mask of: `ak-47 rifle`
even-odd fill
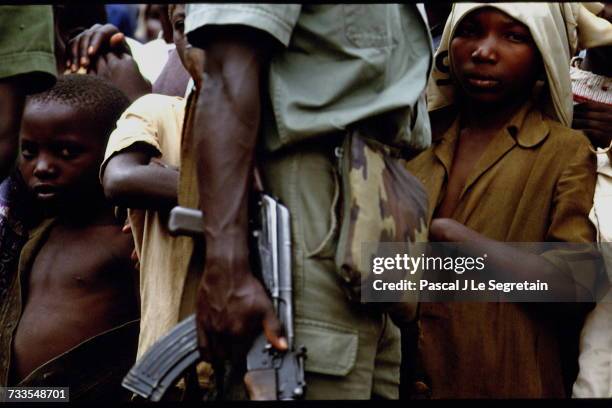
[[[261,278],[272,300],[275,310],[287,337],[288,347],[287,351],[279,351],[273,348],[266,338],[263,332],[256,338],[247,356],[247,372],[244,379],[251,400],[290,400],[303,398],[305,392],[304,365],[307,350],[302,346],[296,346],[294,333],[292,299],[290,219],[288,209],[267,194],[261,194],[259,205],[259,225],[253,232],[257,245],[261,267]],[[198,344],[195,315],[191,315],[176,326],[165,336],[153,345],[132,368],[124,379],[122,385],[142,397],[152,401],[159,401],[171,385],[177,382],[186,370],[201,360]],[[203,236],[203,214],[198,210],[181,207],[176,207],[170,212],[169,229],[171,233],[178,235]]]

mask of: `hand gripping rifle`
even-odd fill
[[[258,335],[247,355],[247,372],[244,379],[251,400],[290,400],[303,398],[305,392],[304,363],[306,356],[306,347],[295,345],[292,302],[290,219],[288,209],[267,194],[261,194],[259,205],[259,224],[253,233],[258,249],[262,281],[268,292],[287,339],[288,349],[283,352],[274,349],[267,340],[263,332]],[[175,384],[185,371],[201,360],[198,344],[195,315],[191,315],[176,326],[166,335],[153,345],[132,368],[123,380],[122,385],[138,395],[152,401],[159,401],[171,385]],[[201,237],[203,233],[202,213],[198,210],[176,206],[170,213],[169,229],[172,234]]]

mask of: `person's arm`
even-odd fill
[[[577,284],[570,276],[557,269],[555,265],[539,255],[525,252],[499,241],[488,238],[456,221],[448,218],[440,218],[432,220],[430,227],[430,237],[432,241],[441,242],[454,242],[463,244],[462,248],[474,256],[480,256],[487,253],[487,269],[496,272],[495,278],[511,282],[533,281],[540,280],[549,284],[549,290],[547,294],[551,296],[550,300],[561,299],[585,298],[588,294],[587,289]],[[547,295],[542,293],[543,298]]]
[[[8,79],[4,80],[0,80],[0,181],[4,180],[9,174],[11,169],[15,162],[18,150],[18,143],[20,124],[24,105],[25,95],[20,89],[18,82]]]
[[[177,204],[178,169],[165,165],[159,161],[152,159],[151,150],[140,143],[130,148],[116,154],[110,158],[105,167],[102,179],[105,195],[115,205],[128,208],[140,208],[164,211],[168,211]]]
[[[229,357],[229,352],[244,353],[262,327],[272,345],[279,349],[287,348],[286,340],[280,337],[280,326],[270,301],[262,285],[253,275],[249,262],[249,249],[247,243],[247,202],[251,186],[255,148],[260,122],[260,100],[262,96],[261,82],[267,67],[272,42],[271,37],[256,29],[236,26],[199,29],[206,41],[197,42],[206,52],[203,83],[199,91],[192,130],[198,169],[197,175],[201,209],[205,218],[206,261],[197,296],[197,316],[200,332],[200,343],[206,357],[215,361]]]

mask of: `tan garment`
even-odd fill
[[[580,339],[579,373],[573,387],[573,397],[582,398],[612,398],[612,289],[605,297],[588,316],[585,322]],[[606,262],[609,282],[612,282],[612,167],[610,154],[597,154],[597,182],[595,190],[594,201],[589,217],[597,229],[597,240],[600,244],[600,249]],[[598,75],[580,69],[581,58],[575,57],[570,68],[574,100],[578,102],[589,100],[612,105],[612,78]]]
[[[589,217],[597,229],[597,242],[604,243],[601,248],[606,264],[610,281],[612,281],[612,186],[612,154],[597,154],[597,181],[594,198],[594,204]]]
[[[492,239],[511,242],[546,241],[593,242],[595,237],[594,229],[588,219],[595,183],[594,155],[588,149],[588,141],[580,132],[569,129],[546,117],[537,109],[526,104],[492,140],[472,170],[452,218]],[[459,397],[561,397],[566,395],[561,364],[560,338],[565,335],[558,330],[554,316],[558,316],[563,328],[573,328],[570,313],[575,305],[556,304],[552,310],[559,310],[557,315],[551,314],[551,305],[500,303],[422,303],[420,310],[421,335],[419,339],[419,354],[434,398]],[[435,138],[434,145],[411,161],[408,167],[425,185],[430,201],[430,219],[441,202],[445,193],[459,129],[459,120],[455,119],[452,126]],[[432,123],[443,123],[445,118],[432,115]],[[585,276],[585,285],[594,281],[595,276]]]
[[[170,237],[167,228],[167,220],[154,211],[129,210],[129,218],[140,262],[141,325],[138,352],[138,358],[161,336],[179,322],[178,312],[188,260],[187,254],[191,253],[192,240],[186,237]],[[111,134],[101,169],[101,175],[108,160],[115,154],[137,143],[144,143],[153,147],[165,163],[178,167],[180,163],[180,141],[185,109],[185,102],[183,98],[153,94],[149,94],[138,99],[126,110],[118,121],[116,130]]]
[[[579,363],[580,371],[573,387],[573,396],[580,398],[612,398],[612,289],[588,316],[581,334]],[[609,155],[601,154],[597,156],[598,162],[598,175],[593,207],[589,216],[597,229],[597,241],[602,243],[601,248],[607,267],[609,281],[612,282],[612,170],[611,159]]]
[[[605,6],[603,3],[599,2],[582,2],[582,5],[593,14],[597,15],[603,10]]]

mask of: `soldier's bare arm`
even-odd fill
[[[263,328],[270,342],[279,349],[286,349],[286,341],[280,337],[280,326],[270,302],[261,284],[252,274],[249,263],[247,241],[247,201],[252,178],[254,156],[260,119],[261,80],[266,69],[273,40],[259,30],[235,26],[200,29],[189,42],[204,49],[206,53],[203,85],[200,90],[193,124],[194,146],[198,163],[198,184],[200,195],[200,207],[205,215],[206,262],[197,300],[197,314],[201,341],[205,355],[215,359],[228,357],[229,350],[245,352],[258,332]]]

